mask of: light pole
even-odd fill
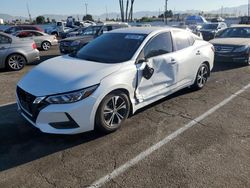
[[[86,16],[88,13],[88,4],[85,2]]]
[[[249,20],[250,12],[250,0],[248,0],[248,18]]]
[[[167,16],[168,18],[167,14],[168,8],[168,0],[166,0],[165,3],[165,7],[164,18],[166,26],[168,23]]]

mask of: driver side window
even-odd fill
[[[172,38],[170,32],[166,32],[168,33],[163,33],[158,35],[151,40],[146,46],[144,50],[144,55],[146,59],[149,58],[154,57],[165,54],[173,52]]]

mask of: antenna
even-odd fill
[[[29,17],[30,24],[31,22],[32,24],[32,18],[30,12],[29,6],[28,3],[26,5]]]

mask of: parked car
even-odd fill
[[[183,24],[185,23],[181,23],[178,25],[173,25],[172,27],[183,29],[185,30],[193,33],[202,39],[203,39],[202,33],[200,32],[195,28],[196,29],[191,28],[187,25]]]
[[[78,33],[78,30],[81,28],[76,27],[78,28],[72,28],[60,34],[61,39],[63,39],[67,38],[68,34],[71,33],[76,33],[74,32]]]
[[[130,28],[114,30],[99,37],[88,44],[75,54],[68,56],[63,56],[51,59],[37,66],[24,77],[17,85],[17,101],[21,114],[25,118],[32,124],[43,132],[57,134],[75,134],[92,130],[96,128],[106,132],[112,132],[118,129],[131,113],[135,113],[137,110],[163,98],[183,88],[191,86],[197,89],[202,89],[205,85],[213,67],[214,55],[213,46],[209,43],[200,39],[195,35],[186,31],[174,28],[162,28],[158,27],[136,28]]]
[[[215,57],[216,61],[229,62],[234,62],[243,63],[249,66],[250,62],[250,26],[248,25],[236,25],[234,26],[226,29],[222,32],[216,36],[216,38],[210,41],[214,46],[215,48]]]
[[[85,45],[94,39],[107,32],[112,30],[117,29],[128,27],[128,24],[124,23],[103,23],[105,24],[100,24],[95,26],[91,26],[86,29],[82,34],[76,37],[70,37],[60,41],[59,43],[60,45],[60,52],[63,54],[67,54],[75,52],[82,48]]]
[[[25,31],[20,31],[15,33],[14,36],[16,36],[20,38],[28,38],[34,40],[38,48],[39,48],[46,51],[50,49],[52,45],[53,46],[58,45],[58,41],[55,35],[49,35],[45,33],[37,31],[27,30],[23,30]]]
[[[201,29],[199,30],[202,34],[204,40],[208,41],[215,38],[216,34],[222,30],[227,28],[227,24],[223,22],[220,22],[216,23],[209,23],[202,25]]]
[[[43,32],[43,31],[40,27],[31,25],[19,25],[17,26],[13,26],[5,30],[4,32],[8,34],[12,34],[18,31],[27,30],[33,30]]]
[[[22,69],[25,65],[33,62],[40,59],[39,52],[36,47],[36,45],[33,40],[24,39],[20,39],[14,36],[8,34],[2,33],[0,33],[0,68],[7,68],[10,70],[17,71]]]
[[[84,32],[87,28],[88,27],[82,28],[84,27],[77,29],[76,31],[68,32],[66,36],[66,38],[75,37],[83,34]]]
[[[185,24],[188,25],[201,25],[207,23],[207,21],[204,17],[196,15],[190,15],[192,16],[187,16],[185,20]]]
[[[45,29],[45,33],[49,34],[50,35],[55,35],[56,37],[60,37],[61,35],[62,34],[67,32],[71,30],[73,28],[67,27],[65,27],[63,22],[60,22],[56,25],[52,26]],[[63,25],[58,24],[60,23]]]

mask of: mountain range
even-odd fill
[[[232,7],[226,7],[215,10],[209,11],[205,11],[206,13],[221,14],[221,13],[226,14],[245,15],[247,15],[248,11],[248,5],[240,5],[242,6]],[[44,16],[46,18],[48,18],[58,20],[66,20],[68,16],[72,16],[77,19],[79,18],[81,20],[83,16],[83,14],[75,15],[62,15],[48,14],[44,14],[46,15],[41,15]],[[139,11],[134,13],[134,18],[140,18],[146,16],[150,17],[159,15],[159,11]],[[1,14],[0,12],[0,18],[5,19],[3,20],[8,21],[16,20],[17,19],[26,20],[28,19],[27,17],[19,16],[14,16],[7,14]],[[173,13],[183,13],[196,14],[200,12],[202,12],[202,10],[188,10],[184,11],[176,11]],[[107,16],[107,14],[102,14],[100,15],[93,15],[94,19],[99,20],[97,19],[104,20],[105,20]],[[108,18],[115,18],[120,17],[120,13],[116,12],[111,12],[113,13],[108,13]]]

